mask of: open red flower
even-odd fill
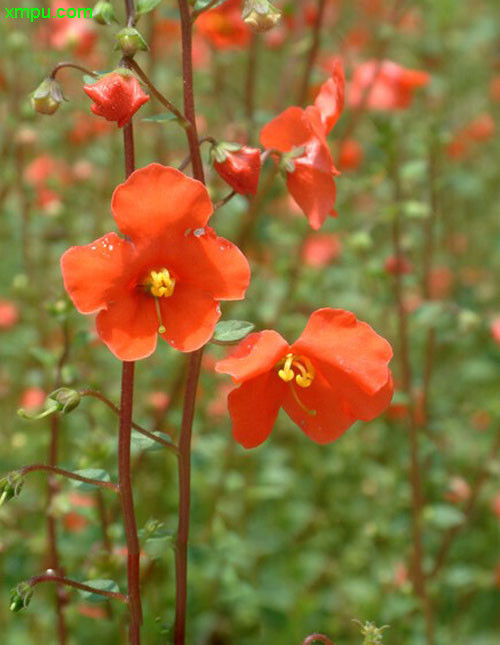
[[[392,356],[392,350],[388,342],[377,334],[368,324],[358,321],[352,313],[343,310],[324,308],[313,313],[300,337],[291,346],[276,331],[268,330],[252,334],[240,343],[230,356],[218,362],[216,371],[229,374],[240,387],[232,391],[228,397],[229,410],[233,424],[233,437],[246,448],[256,447],[268,438],[281,407],[306,435],[321,445],[336,440],[358,419],[368,421],[379,415],[390,403],[393,390],[392,376],[388,364]]]
[[[119,359],[130,361],[145,358],[155,351],[158,333],[172,346],[181,351],[190,352],[202,347],[211,337],[220,315],[219,300],[242,300],[251,277],[247,260],[238,248],[206,226],[213,210],[205,185],[174,169],[157,164],[152,164],[131,174],[127,181],[116,188],[112,198],[112,212],[119,229],[127,238],[110,233],[88,245],[72,247],[60,258],[65,287],[78,310],[84,314],[98,312],[96,324],[98,336]]]
[[[136,78],[128,70],[124,69],[107,74],[99,79],[96,83],[84,85],[83,90],[94,102],[91,106],[91,111],[95,114],[103,117],[109,121],[116,121],[119,128],[128,123],[138,109],[151,98],[143,90]]]
[[[320,228],[328,215],[336,216],[334,208],[336,193],[334,176],[339,174],[334,165],[326,137],[337,121],[343,108],[344,96],[344,78],[342,64],[337,60],[332,76],[327,82],[323,84],[313,106],[308,106],[305,110],[299,107],[290,107],[274,119],[262,129],[260,140],[265,148],[278,150],[286,156],[286,163],[281,165],[286,169],[288,190],[293,198],[308,217],[311,227],[316,230]]]
[[[226,0],[224,3],[217,7],[203,12],[197,19],[195,24],[198,32],[217,49],[222,50],[226,50],[246,47],[250,40],[251,33],[249,28],[242,19],[242,13],[241,0]]]
[[[259,149],[247,146],[221,143],[213,147],[212,151],[213,163],[215,169],[221,178],[225,180],[238,194],[250,194],[255,195],[257,192],[261,167],[261,153]]]
[[[366,108],[376,110],[396,110],[405,109],[410,106],[415,89],[426,86],[429,82],[430,77],[428,73],[424,71],[404,68],[398,64],[388,60],[379,61],[371,60],[360,64],[355,68],[353,78],[349,87],[348,100],[351,107],[358,107],[366,102]]]

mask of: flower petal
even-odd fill
[[[285,394],[286,384],[273,372],[267,372],[245,382],[236,389],[231,391],[228,397],[228,405],[233,427],[233,438],[245,448],[253,448],[264,442],[271,432]]]
[[[344,103],[345,77],[342,63],[340,58],[336,58],[333,63],[332,77],[325,82],[321,87],[314,104],[318,109],[321,115],[321,119],[327,135],[334,126],[339,118],[343,109]]]
[[[145,358],[153,353],[156,347],[159,323],[153,298],[142,294],[136,294],[123,297],[110,305],[108,309],[101,311],[98,315],[96,323],[98,335],[118,359],[125,361],[133,361]]]
[[[231,375],[235,384],[247,381],[272,370],[279,360],[284,357],[290,348],[287,342],[276,331],[270,330],[263,331],[251,334],[241,341],[228,357],[216,363],[215,370],[219,373],[225,373]]]
[[[321,227],[328,215],[335,215],[334,207],[336,196],[336,187],[332,171],[325,171],[314,166],[305,158],[297,158],[295,162],[295,171],[287,174],[287,186],[291,195],[306,215],[312,228],[317,231]]]
[[[162,322],[166,329],[165,333],[160,335],[173,347],[181,352],[191,352],[197,350],[208,342],[212,336],[217,322],[221,316],[219,304],[210,294],[188,285],[180,283],[175,286],[174,294],[168,298],[159,298]]]
[[[261,144],[266,148],[274,148],[282,152],[289,152],[294,146],[299,147],[305,144],[309,140],[312,135],[310,124],[302,108],[293,106],[284,111],[276,117],[262,129],[260,139]]]
[[[176,169],[154,163],[132,173],[127,180],[115,189],[112,199],[112,212],[119,229],[136,243],[146,242],[152,238],[168,235],[170,231],[183,232],[190,228],[194,229],[205,226],[213,210],[207,190],[201,182],[188,177]]]
[[[392,357],[392,349],[389,343],[375,332],[368,324],[360,321],[350,312],[339,309],[324,308],[316,311],[312,314],[302,334],[292,346],[293,353],[303,354],[319,365],[324,376],[333,387],[337,387],[339,383],[346,388],[351,387],[364,392],[369,395],[373,395],[386,385],[389,379],[388,363]]]
[[[74,246],[67,250],[61,258],[61,268],[65,287],[73,302],[80,313],[87,314],[105,308],[124,287],[127,280],[123,278],[135,255],[133,245],[121,238],[115,233],[109,233],[90,244],[83,246]]]
[[[192,285],[211,294],[215,300],[239,300],[243,298],[250,281],[250,268],[246,258],[236,245],[217,235],[210,227],[205,227],[193,231],[182,239],[182,243],[168,251],[173,259],[176,252],[173,266],[182,281]]]
[[[325,444],[337,439],[356,421],[356,417],[351,412],[349,408],[343,405],[343,398],[317,373],[310,387],[303,388],[291,383],[287,389],[283,408],[290,418],[299,426],[302,431],[314,441],[321,444]],[[298,403],[292,392],[293,387],[302,405]]]

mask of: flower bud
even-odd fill
[[[33,593],[33,588],[29,583],[25,582],[20,582],[16,588],[11,590],[10,603],[10,611],[14,612],[18,612],[28,607],[32,597]]]
[[[242,16],[245,23],[254,31],[258,33],[267,32],[279,23],[281,19],[281,12],[268,0],[245,0]]]
[[[133,57],[137,51],[148,51],[148,45],[138,30],[132,27],[125,27],[116,34],[117,45],[116,49],[121,49],[124,56]]]
[[[49,396],[50,399],[56,401],[62,414],[67,414],[76,408],[81,403],[81,395],[75,390],[65,387],[61,387],[52,392]]]
[[[98,24],[105,25],[110,25],[114,20],[116,23],[116,18],[115,11],[113,5],[105,0],[99,0],[95,5],[92,11],[92,17]]]
[[[130,71],[124,68],[120,68],[103,76],[95,83],[84,85],[83,90],[93,101],[91,111],[95,114],[103,117],[109,121],[116,121],[119,128],[127,124],[138,109],[151,98],[142,90],[139,83]]]
[[[259,149],[241,145],[223,142],[212,147],[210,153],[211,159],[215,169],[221,178],[225,180],[238,194],[256,194],[260,175],[261,165],[261,154]]]
[[[17,471],[13,471],[6,476],[0,479],[0,507],[15,497],[19,496],[24,483],[24,477]]]
[[[64,99],[60,85],[54,78],[49,77],[45,79],[31,95],[31,103],[33,110],[40,114],[51,115],[55,113]]]

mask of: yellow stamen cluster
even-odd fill
[[[156,271],[152,270],[144,283],[151,295],[156,298],[164,297],[166,298],[172,296],[175,286],[175,279],[171,277],[169,271],[165,268],[160,269],[162,270]]]
[[[277,365],[282,368],[278,370],[278,374],[281,379],[286,382],[290,382],[294,380],[300,387],[307,388],[309,387],[314,379],[315,371],[310,361],[307,357],[299,356],[290,353]],[[298,370],[297,374],[294,370]]]

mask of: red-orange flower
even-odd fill
[[[337,121],[343,108],[344,98],[344,77],[342,65],[338,59],[331,77],[328,81],[323,84],[313,106],[308,106],[305,110],[299,107],[290,107],[274,119],[262,129],[260,140],[264,147],[277,150],[287,156],[287,162],[284,166],[287,173],[287,185],[289,192],[308,218],[312,228],[319,229],[328,215],[335,216],[334,206],[336,195],[334,176],[339,174],[334,165],[326,137]]]
[[[246,146],[239,146],[234,147],[234,144],[222,144],[215,145],[212,151],[213,163],[215,169],[221,178],[225,180],[237,193],[246,195],[247,194],[255,195],[257,192],[261,168],[261,153],[259,149]]]
[[[241,0],[227,0],[222,5],[213,9],[203,12],[197,19],[195,24],[198,32],[210,42],[217,49],[222,50],[246,47],[250,40],[251,33],[249,28],[244,22],[241,15],[242,11]]]
[[[360,64],[355,68],[353,77],[349,87],[348,102],[353,107],[358,107],[364,103],[368,109],[379,110],[395,110],[408,108],[412,101],[414,90],[427,85],[430,78],[428,72],[412,69],[407,69],[394,62],[387,60],[381,61],[371,60]]]
[[[313,312],[300,338],[290,346],[276,331],[268,330],[252,334],[242,341],[230,356],[218,362],[216,371],[229,374],[240,387],[230,393],[228,399],[229,411],[232,419],[234,439],[247,448],[258,446],[269,436],[280,408],[315,442],[323,444],[336,440],[358,419],[368,421],[376,417],[389,405],[393,390],[392,376],[388,364],[392,356],[392,350],[388,342],[377,334],[368,324],[358,321],[352,313],[343,310],[326,308]]]
[[[220,315],[219,301],[243,299],[250,277],[248,262],[239,249],[206,226],[213,210],[206,188],[199,182],[186,176],[177,170],[157,164],[152,164],[135,172],[115,190],[112,199],[112,212],[119,229],[127,237],[123,238],[112,232],[88,245],[72,247],[62,256],[61,264],[65,287],[78,310],[85,314],[98,312],[96,324],[98,335],[119,359],[131,361],[146,357],[154,353],[158,334],[177,350],[188,352],[196,350],[210,339]]]
[[[138,109],[151,98],[142,90],[138,80],[126,69],[107,74],[94,83],[83,87],[84,91],[94,102],[91,106],[91,111],[95,114],[103,117],[109,121],[116,121],[119,128],[127,124]]]

